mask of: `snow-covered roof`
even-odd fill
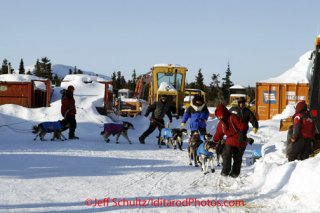
[[[66,89],[69,85],[73,85],[75,89],[74,94],[77,95],[95,95],[104,96],[105,85],[98,82],[99,78],[95,76],[91,76],[83,74],[75,74],[71,75],[67,75],[61,83],[61,87]]]
[[[47,87],[46,89],[46,84],[44,82],[40,81],[34,81],[34,85],[36,89],[37,88],[39,90],[46,91]]]
[[[168,64],[162,63],[164,64],[156,64],[152,66],[155,67],[176,67],[187,68],[178,64]]]
[[[23,74],[3,74],[1,75],[0,76],[0,81],[13,82],[31,82],[33,80],[45,80],[47,79],[36,77],[38,76]]]
[[[199,89],[193,89],[189,88],[191,89],[187,88],[186,87],[185,91],[203,91]]]
[[[241,85],[233,85],[235,86],[231,86],[230,89],[245,89],[245,87]]]
[[[124,93],[131,92],[133,92],[128,89],[119,89],[118,91],[119,93],[124,92]]]
[[[309,59],[312,52],[313,51],[308,51],[300,57],[298,62],[290,69],[286,71],[282,74],[276,77],[267,79],[262,81],[258,81],[261,83],[309,83],[310,78],[310,74],[308,72],[310,64],[311,64]]]
[[[230,97],[246,97],[248,95],[244,94],[230,94]]]
[[[91,81],[100,82],[109,82],[109,80],[102,78],[101,78],[97,76],[93,76],[85,74],[72,74],[70,75],[66,75],[63,80],[63,81],[68,82],[66,81],[71,81],[81,79],[84,83],[93,82]]]

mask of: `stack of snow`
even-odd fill
[[[298,62],[294,65],[294,67],[288,70],[282,74],[280,76],[268,79],[260,82],[265,83],[309,83],[310,79],[310,73],[308,72],[311,65],[309,58],[310,58],[312,51],[308,51],[300,57]]]
[[[158,90],[159,91],[176,91],[176,89],[171,83],[163,82],[162,82],[159,87]]]
[[[288,104],[281,114],[278,114],[272,117],[273,120],[278,120],[285,119],[294,115],[295,111],[295,106],[292,104]]]

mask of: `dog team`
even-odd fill
[[[139,137],[139,142],[145,145],[145,138],[149,136],[157,127],[159,131],[158,142],[159,149],[163,145],[169,148],[171,145],[174,149],[178,148],[182,150],[184,137],[188,134],[185,125],[190,118],[189,127],[191,134],[188,143],[189,166],[193,163],[196,168],[200,164],[204,174],[209,173],[208,168],[210,163],[212,173],[215,172],[214,167],[214,160],[220,167],[220,159],[222,155],[222,168],[221,175],[235,178],[239,176],[242,162],[242,157],[248,143],[251,145],[254,139],[247,137],[248,123],[252,124],[254,133],[256,133],[258,128],[258,123],[254,115],[245,105],[245,100],[241,98],[238,101],[238,107],[234,107],[229,110],[222,104],[216,108],[215,114],[219,121],[214,136],[206,133],[206,122],[209,116],[209,111],[202,96],[195,95],[190,106],[184,112],[181,124],[181,128],[165,128],[164,121],[164,115],[168,116],[170,123],[172,123],[172,119],[171,108],[169,104],[167,95],[162,95],[159,100],[155,102],[147,108],[145,115],[147,118],[151,112],[149,128]],[[44,136],[48,133],[52,133],[51,141],[55,139],[64,140],[67,138],[61,133],[69,128],[69,140],[78,139],[80,138],[74,135],[77,124],[75,117],[76,111],[75,102],[73,97],[74,87],[70,85],[67,89],[62,91],[61,112],[63,119],[55,122],[43,122],[36,126],[33,126],[33,133],[36,134],[35,141],[39,136],[41,141],[45,141]],[[119,143],[119,137],[122,135],[130,144],[132,143],[128,135],[128,129],[135,129],[132,123],[124,121],[123,123],[105,123],[101,134],[105,141],[109,144],[111,135],[116,136],[116,143]]]

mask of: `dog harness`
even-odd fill
[[[49,133],[56,131],[60,131],[62,128],[62,126],[60,122],[58,121],[54,122],[45,122],[41,123],[42,126],[48,134]]]
[[[168,128],[163,128],[161,131],[161,135],[162,139],[166,139],[171,138],[173,137],[172,130]]]
[[[213,155],[213,153],[209,152],[206,150],[205,151],[204,144],[206,143],[201,143],[197,150],[197,156],[200,156],[202,154],[208,157],[214,156]]]
[[[108,132],[112,134],[117,134],[125,130],[124,126],[123,125],[123,124],[107,123],[105,124],[104,125],[104,131],[107,132]]]

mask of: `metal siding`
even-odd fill
[[[259,120],[264,120],[271,119],[274,115],[282,113],[283,111],[289,103],[294,104],[301,100],[305,100],[308,104],[308,92],[309,88],[308,84],[289,84],[267,83],[256,83],[256,115]],[[273,96],[276,96],[275,100],[273,100]]]

